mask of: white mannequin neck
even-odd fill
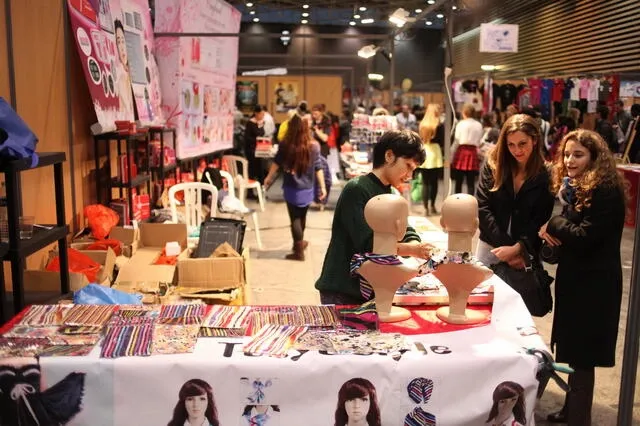
[[[473,234],[468,232],[462,232],[448,231],[448,251],[472,252],[472,244]]]
[[[382,233],[378,233],[374,232],[373,243],[373,253],[377,254],[390,255],[397,255],[397,236],[394,234]]]

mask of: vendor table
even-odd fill
[[[210,388],[218,419],[221,425],[334,425],[336,409],[346,408],[354,417],[378,407],[382,425],[419,425],[474,426],[487,424],[493,407],[498,407],[493,394],[505,395],[505,389],[515,389],[524,410],[527,425],[535,425],[533,413],[536,402],[538,359],[526,353],[526,348],[546,349],[520,296],[501,280],[493,276],[494,306],[473,307],[491,312],[490,320],[483,324],[469,328],[441,323],[434,314],[435,307],[412,307],[412,317],[404,322],[380,326],[382,332],[402,332],[410,343],[410,349],[401,353],[360,355],[290,350],[286,357],[250,356],[244,353],[243,346],[251,337],[199,338],[193,353],[144,357],[100,358],[99,344],[88,356],[0,359],[0,378],[5,371],[17,376],[9,384],[14,390],[1,388],[6,382],[0,381],[0,391],[13,395],[27,418],[26,400],[37,418],[48,403],[74,400],[70,395],[82,393],[82,403],[69,425],[168,425],[175,411],[193,410],[193,384]],[[414,219],[424,236],[442,246],[443,233],[426,228]],[[28,379],[26,374],[41,371],[40,388]],[[369,389],[369,402],[357,399],[364,388]],[[348,403],[338,401],[346,392]],[[20,381],[30,383],[17,386]]]
[[[618,165],[617,168],[623,173],[628,196],[625,214],[625,226],[630,227],[635,227],[636,217],[637,202],[638,186],[640,178],[640,164],[629,164],[627,165]]]

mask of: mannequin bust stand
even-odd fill
[[[448,234],[448,249],[444,262],[438,265],[433,274],[446,287],[449,297],[449,306],[439,308],[436,312],[437,317],[442,321],[454,324],[476,324],[486,320],[487,315],[477,311],[466,309],[468,298],[473,289],[493,275],[492,270],[484,266],[471,256],[473,237],[478,227],[478,206],[476,198],[467,194],[453,194],[445,199],[441,212],[441,226]]]
[[[397,242],[402,239],[406,231],[409,208],[407,201],[401,196],[393,194],[384,194],[375,197],[368,201],[364,210],[365,219],[373,231],[373,254],[366,254],[362,255],[363,263],[353,271],[361,277],[361,288],[369,286],[374,291],[376,308],[380,322],[394,322],[406,320],[411,317],[411,313],[407,309],[391,305],[397,290],[406,282],[420,274],[420,268],[404,264],[397,256]]]

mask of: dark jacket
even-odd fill
[[[483,169],[479,185],[476,194],[479,206],[479,217],[480,239],[494,247],[513,245],[524,237],[528,239],[538,253],[542,242],[538,236],[539,228],[548,221],[551,215],[554,203],[554,197],[550,191],[550,181],[549,174],[546,168],[539,174],[528,179],[524,182],[518,193],[514,195],[513,181],[512,176],[507,176],[506,180],[499,190],[492,192],[494,181],[491,169],[487,163]],[[507,232],[511,220],[511,237]]]
[[[616,134],[611,124],[606,120],[599,119],[596,123],[595,130],[603,139],[609,148],[612,153],[618,153],[618,143]]]
[[[571,206],[565,206],[562,214],[551,218],[547,227],[548,233],[556,237],[562,242],[556,275],[555,292],[555,307],[551,343],[555,347],[556,361],[580,367],[603,366],[612,367],[615,362],[615,352],[622,293],[622,278],[620,244],[624,224],[625,208],[623,193],[616,188],[595,188],[592,194],[591,206],[578,212]]]

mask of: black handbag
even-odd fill
[[[554,246],[548,245],[546,241],[543,241],[542,246],[540,252],[540,256],[543,261],[550,264],[557,264],[559,260],[560,246]]]
[[[523,256],[525,260],[525,269],[515,269],[510,267],[508,263],[502,262],[492,265],[491,268],[497,276],[498,276],[520,294],[529,311],[532,316],[543,317],[552,310],[553,304],[551,293],[550,286],[554,279],[545,271],[540,261],[533,255],[531,250],[526,247],[530,245],[524,241]]]

